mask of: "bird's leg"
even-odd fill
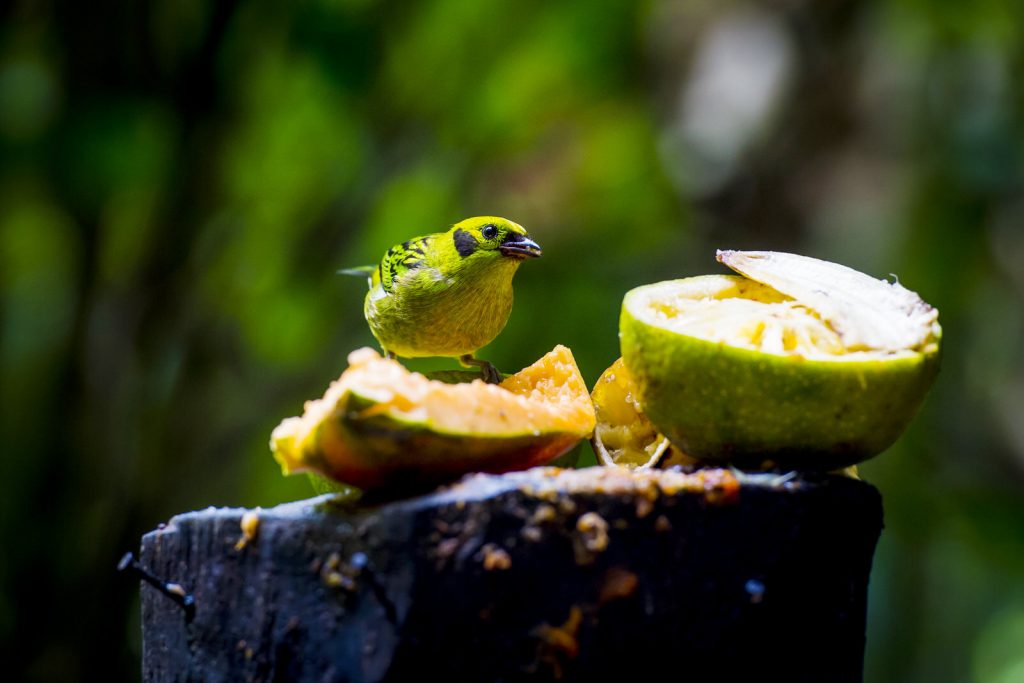
[[[502,375],[494,365],[487,361],[474,358],[472,354],[465,354],[458,359],[463,366],[475,366],[480,367],[482,378],[485,382],[492,384],[499,384],[503,379]]]

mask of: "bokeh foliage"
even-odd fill
[[[139,649],[137,587],[113,574],[116,561],[145,532],[177,512],[212,505],[269,505],[310,494],[305,478],[282,479],[266,448],[270,430],[339,373],[348,351],[373,341],[360,315],[364,284],[334,274],[339,267],[372,262],[391,244],[479,213],[505,215],[524,224],[546,251],[517,275],[517,303],[506,331],[485,353],[501,367],[515,370],[560,342],[570,346],[590,383],[618,356],[617,317],[622,294],[637,283],[715,271],[714,247],[789,249],[846,263],[880,277],[893,273],[940,309],[946,342],[943,374],[914,426],[893,449],[861,470],[884,493],[887,524],[871,579],[868,681],[1014,681],[1024,678],[1024,217],[1024,6],[1012,1],[845,0],[768,2],[465,0],[376,0],[63,2],[20,0],[0,8],[0,397],[3,456],[0,460],[0,639],[9,680],[136,680]]]

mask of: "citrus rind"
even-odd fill
[[[938,371],[941,329],[933,318],[920,348],[891,350],[847,349],[835,329],[807,305],[766,285],[739,276],[711,275],[653,284],[629,291],[624,299],[620,323],[622,357],[636,383],[640,406],[656,428],[687,454],[702,460],[761,466],[766,462],[809,468],[832,469],[857,463],[884,451],[897,439],[918,409]]]

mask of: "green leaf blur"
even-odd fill
[[[916,0],[765,3],[680,1],[394,0],[47,2],[14,1],[0,10],[0,534],[0,649],[10,681],[139,680],[138,585],[115,574],[116,560],[146,532],[175,513],[211,505],[267,505],[311,495],[306,477],[283,478],[266,447],[271,429],[339,375],[349,351],[374,342],[362,317],[363,281],[335,275],[339,268],[374,262],[395,242],[480,214],[504,215],[526,226],[545,251],[516,275],[516,304],[505,332],[480,354],[508,372],[525,366],[559,342],[571,347],[588,383],[618,357],[618,310],[626,289],[661,279],[716,272],[715,247],[789,250],[842,262],[882,278],[892,273],[942,311],[944,369],[923,410],[900,443],[861,470],[885,496],[886,524],[872,576],[867,681],[1017,681],[1024,672],[1024,303],[1024,5],[1010,0],[934,3]],[[453,367],[448,361],[423,361],[413,367]]]

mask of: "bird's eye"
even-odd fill
[[[484,238],[488,240],[493,239],[497,234],[497,229],[495,225],[488,224],[483,227],[481,233]]]

